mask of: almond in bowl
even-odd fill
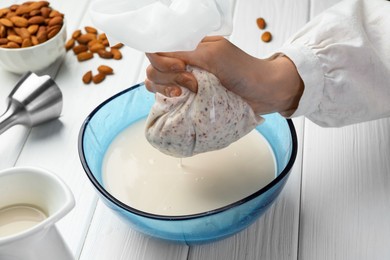
[[[5,8],[0,8],[0,66],[4,69],[13,73],[22,74],[28,71],[38,72],[48,67],[55,62],[63,58],[65,54],[66,30],[66,26],[64,14],[52,8],[49,2],[45,1],[39,1],[35,2],[27,2],[20,4],[15,4]]]

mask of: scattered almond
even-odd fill
[[[107,75],[113,74],[113,69],[110,67],[106,65],[100,65],[97,70],[99,71],[99,73]]]
[[[77,30],[73,32],[72,37],[73,39],[77,39],[82,33],[81,34],[81,30]]]
[[[105,48],[106,47],[102,44],[97,42],[98,43],[92,44],[93,45],[89,48],[90,50],[90,51],[95,53],[101,50],[104,50]]]
[[[111,48],[111,52],[113,55],[113,59],[118,60],[122,59],[122,54],[119,50],[115,48]]]
[[[87,72],[83,75],[82,80],[85,84],[87,84],[91,83],[93,75],[92,77],[92,71],[89,71]]]
[[[86,52],[82,52],[78,54],[77,55],[78,62],[79,60],[80,62],[88,60],[93,58],[93,53],[85,51]]]
[[[97,29],[96,29],[93,27],[89,26],[85,26],[85,31],[88,33],[97,34],[98,33]]]
[[[265,18],[261,18],[261,17],[256,20],[258,28],[262,30],[265,29],[266,25],[266,23],[264,19]]]
[[[89,41],[96,39],[96,35],[91,33],[85,33],[87,34],[83,34],[78,37],[77,36],[77,41],[81,44],[88,44]]]
[[[104,59],[109,59],[113,58],[113,53],[111,51],[107,51],[103,49],[104,50],[99,50],[98,53],[99,56]]]
[[[75,44],[75,40],[72,38],[71,38],[66,42],[65,47],[67,51],[73,48]]]
[[[89,26],[85,26],[83,30],[79,29],[74,31],[72,34],[72,38],[67,41],[65,45],[67,51],[72,49],[78,60],[78,61],[82,62],[93,58],[96,52],[100,58],[107,59],[114,59],[118,60],[122,58],[122,54],[119,49],[125,46],[121,43],[116,44],[110,48],[108,42],[107,38],[105,33],[99,33],[98,30],[93,27]],[[100,65],[97,69],[98,72],[95,76],[91,70],[88,71],[83,75],[82,80],[84,84],[89,84],[92,82],[95,84],[99,84],[105,79],[107,75],[111,75],[114,74],[114,70],[110,66],[104,65]]]
[[[269,32],[267,31],[263,33],[261,37],[262,41],[265,42],[270,42],[272,39],[272,34]]]
[[[101,73],[99,73],[94,76],[92,78],[93,83],[98,84],[100,83],[105,79],[106,75]]]
[[[81,45],[74,46],[73,49],[74,54],[76,54],[76,55],[80,53],[88,51],[88,47],[86,45],[80,44]]]
[[[123,47],[125,45],[122,43],[118,43],[110,48],[115,49],[119,49]]]

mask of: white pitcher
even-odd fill
[[[52,173],[42,169],[30,167],[16,167],[0,171],[0,215],[1,210],[20,205],[27,205],[41,210],[47,216],[33,226],[15,233],[4,236],[0,236],[0,259],[3,260],[70,260],[74,259],[71,253],[57,229],[55,223],[63,217],[73,208],[75,203],[74,198],[70,190],[59,177]]]

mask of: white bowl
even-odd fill
[[[65,20],[60,31],[52,38],[47,41],[35,46],[23,48],[17,48],[13,49],[9,48],[0,48],[0,66],[6,70],[15,73],[19,74],[23,74],[29,71],[37,73],[48,67],[65,56],[66,50],[65,52],[66,32],[66,25]]]

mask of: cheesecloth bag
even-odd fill
[[[247,134],[263,121],[261,117],[255,114],[249,105],[239,96],[223,87],[220,82],[213,74],[195,67],[187,66],[187,70],[193,73],[198,82],[198,92],[194,93],[185,88],[181,88],[183,93],[178,97],[167,97],[156,92],[156,100],[150,111],[146,124],[145,135],[150,144],[162,152],[175,157],[188,157],[196,154],[223,148]],[[105,32],[111,45],[119,42],[143,52],[158,52],[189,51],[194,49],[206,35],[227,35],[231,33],[235,0],[99,0],[91,5],[91,18],[95,25]]]

